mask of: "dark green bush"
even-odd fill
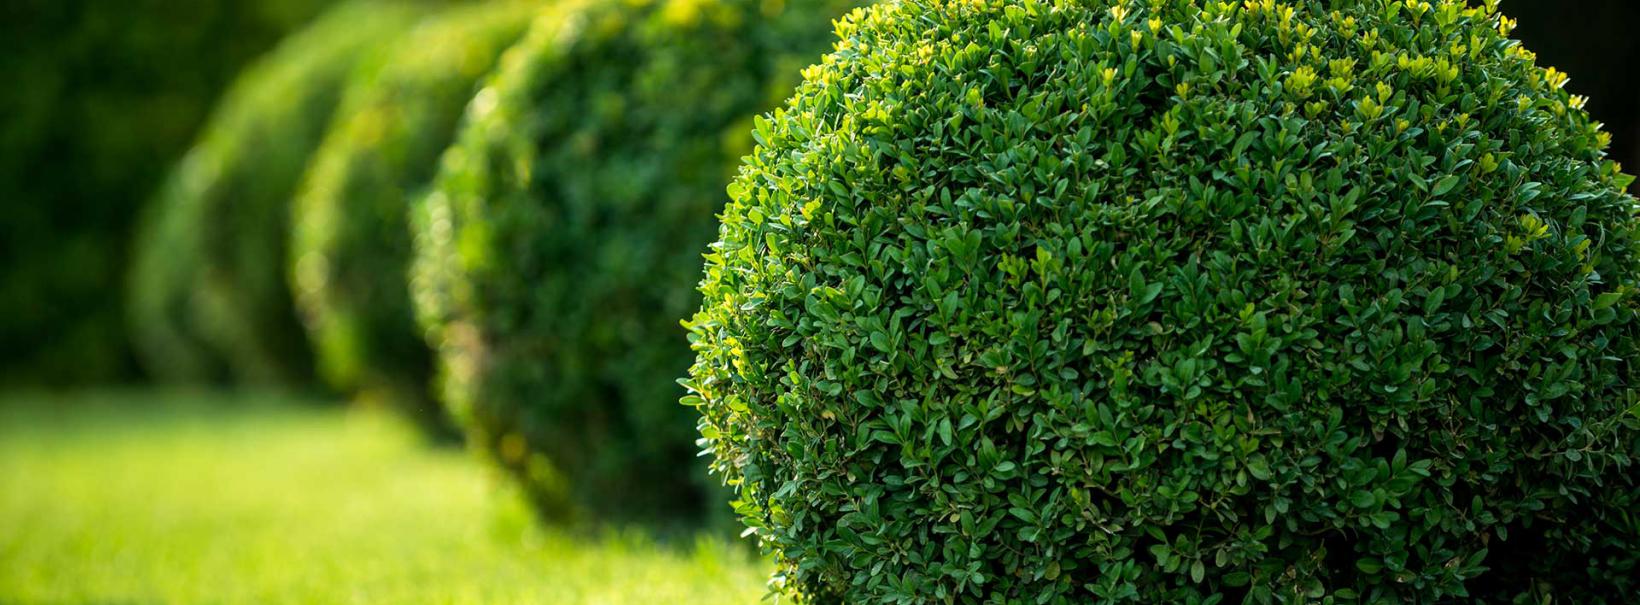
[[[130,228],[142,200],[154,192],[167,165],[184,152],[216,98],[240,68],[318,12],[324,0],[7,0],[0,11],[0,123],[0,260],[0,383],[58,384],[129,379],[136,371],[118,296],[107,296],[123,283]]]
[[[285,279],[285,248],[290,200],[340,98],[345,79],[367,52],[400,34],[419,11],[410,4],[360,0],[331,10],[313,25],[284,42],[239,78],[213,117],[197,146],[185,157],[155,201],[135,246],[130,305],[134,338],[149,367],[158,375],[184,379],[208,378],[212,364],[224,364],[237,379],[266,384],[304,383],[311,369],[309,348],[295,317]]]
[[[411,412],[425,427],[439,433],[445,430],[441,408],[429,392],[432,357],[415,321],[407,287],[410,258],[409,200],[421,194],[436,172],[440,152],[450,143],[462,111],[503,50],[518,39],[539,7],[535,2],[495,2],[450,8],[424,21],[352,78],[335,122],[316,154],[294,206],[291,276],[298,307],[313,339],[320,375],[335,388],[389,400]]]
[[[1189,1],[911,0],[886,4],[841,26],[839,50],[810,72],[790,105],[755,126],[760,145],[737,179],[703,283],[704,309],[690,324],[698,358],[687,382],[717,468],[739,488],[737,508],[778,560],[785,590],[805,603],[1436,603],[1628,603],[1639,590],[1635,456],[1640,447],[1637,208],[1598,131],[1555,71],[1537,68],[1492,9],[1458,1]]]
[[[661,377],[678,375],[689,365],[689,349],[677,321],[698,304],[699,249],[711,240],[717,211],[737,157],[752,147],[746,132],[751,115],[772,107],[828,45],[831,18],[841,13],[841,2],[783,4],[752,0],[665,0],[654,2],[565,3],[561,16],[540,20],[473,103],[468,124],[447,156],[436,189],[420,212],[415,295],[443,364],[448,402],[472,441],[521,477],[547,514],[595,513],[606,518],[687,517],[705,512],[701,488],[710,482],[696,461],[691,413],[675,403],[681,389]]]

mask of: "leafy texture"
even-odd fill
[[[1607,141],[1554,70],[1539,69],[1492,8],[1455,1],[1190,1],[910,0],[882,5],[841,25],[838,51],[808,73],[792,103],[756,125],[759,146],[735,182],[703,284],[704,308],[691,324],[698,360],[686,381],[716,466],[739,490],[738,510],[779,561],[784,590],[806,603],[1175,603],[1626,602],[1637,590],[1637,428],[1636,217],[1626,178],[1601,152]]]
[[[467,124],[419,215],[415,291],[419,309],[443,361],[448,402],[474,442],[523,479],[544,511],[555,516],[591,513],[606,517],[699,516],[706,510],[705,473],[698,470],[689,410],[675,404],[680,388],[659,377],[680,375],[689,365],[689,349],[677,321],[698,305],[699,250],[712,239],[714,217],[738,156],[750,150],[749,117],[774,106],[798,79],[799,70],[827,49],[829,25],[842,3],[783,3],[746,0],[666,0],[647,2],[563,3],[556,17],[542,18],[475,100]]]
[[[450,143],[463,109],[505,48],[518,39],[538,9],[534,2],[497,2],[451,8],[429,18],[374,59],[375,65],[356,73],[344,96],[338,118],[319,149],[294,205],[291,273],[297,302],[314,343],[321,376],[335,388],[395,402],[435,434],[447,430],[441,409],[428,391],[432,357],[416,325],[407,286],[410,259],[409,200],[422,193],[436,171],[440,152]]]
[[[215,367],[225,367],[236,379],[263,384],[304,383],[312,369],[308,346],[295,316],[283,271],[290,199],[340,99],[344,81],[367,51],[399,35],[419,10],[409,4],[359,0],[331,10],[310,27],[290,38],[240,77],[209,124],[199,144],[183,159],[156,200],[137,243],[131,287],[131,319],[139,351],[156,374],[182,379],[209,377]]]

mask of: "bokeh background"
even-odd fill
[[[245,65],[316,15],[327,0],[95,0],[91,1],[15,0],[0,5],[0,75],[8,84],[0,89],[0,269],[0,383],[40,385],[127,382],[141,379],[123,321],[122,292],[132,231],[141,209],[178,157],[189,147],[219,95]]]

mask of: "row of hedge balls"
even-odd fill
[[[425,6],[386,0],[355,0],[324,13],[315,23],[287,39],[238,78],[207,125],[199,143],[185,156],[149,209],[137,237],[132,264],[129,303],[134,342],[148,371],[171,382],[208,382],[228,376],[240,382],[267,385],[295,385],[307,382],[312,372],[312,356],[292,304],[284,271],[291,199],[342,98],[344,84],[374,49],[389,43],[426,12]]]
[[[473,443],[520,477],[542,509],[564,517],[595,510],[602,517],[631,518],[726,516],[725,498],[697,460],[693,412],[677,404],[680,391],[672,379],[687,370],[692,354],[677,321],[699,307],[700,252],[713,238],[726,184],[740,156],[751,150],[750,117],[773,108],[795,85],[801,69],[829,48],[832,21],[858,1],[782,2],[759,0],[676,1],[560,3],[558,18],[541,19],[478,95],[466,125],[417,216],[419,222],[414,291],[420,313],[444,365],[445,399]]]
[[[503,51],[518,40],[539,10],[538,3],[508,0],[447,8],[419,24],[383,50],[351,78],[330,131],[312,159],[293,206],[290,277],[298,307],[312,337],[320,377],[337,389],[357,391],[402,407],[427,430],[442,437],[450,428],[429,386],[433,358],[416,325],[407,285],[412,241],[409,229],[409,201],[422,194],[436,172],[440,155],[454,137],[458,121],[481,79],[492,70]]]
[[[840,26],[838,49],[810,71],[788,105],[756,123],[757,148],[738,176],[703,280],[704,308],[689,324],[698,358],[686,382],[716,468],[738,491],[737,508],[778,561],[784,591],[803,603],[1552,603],[1628,603],[1640,592],[1640,477],[1631,465],[1640,449],[1640,321],[1636,320],[1640,227],[1626,177],[1602,153],[1609,139],[1562,87],[1566,75],[1536,66],[1492,1],[1471,6],[1460,0],[904,0],[856,14]]]
[[[829,47],[832,21],[858,1],[784,3],[759,0],[492,2],[447,6],[379,0],[340,7],[250,71],[157,204],[133,279],[134,324],[152,366],[181,380],[208,381],[225,372],[238,381],[302,385],[310,369],[334,389],[398,403],[435,436],[447,432],[436,398],[447,399],[468,438],[521,478],[541,509],[552,516],[698,519],[728,507],[697,454],[693,413],[675,401],[692,353],[677,322],[698,307],[699,254],[715,233],[723,186],[752,144],[749,121],[787,96],[805,67]],[[421,218],[415,290],[424,328],[414,322],[409,287],[412,212]],[[428,392],[431,341],[446,368],[438,398]]]
[[[1627,181],[1602,154],[1607,141],[1556,72],[1537,68],[1493,6],[1450,1],[900,0],[851,14],[832,53],[807,72],[787,106],[757,120],[827,46],[826,23],[856,2],[562,0],[539,8],[521,41],[496,61],[523,12],[475,8],[457,25],[421,28],[387,60],[359,50],[310,77],[271,78],[238,103],[277,105],[280,93],[323,97],[282,108],[224,110],[217,130],[178,174],[164,209],[186,215],[155,241],[196,256],[184,264],[150,260],[144,273],[184,284],[143,306],[180,348],[200,341],[238,370],[267,339],[223,337],[195,317],[219,305],[235,331],[270,333],[244,299],[267,274],[239,259],[269,257],[276,284],[290,279],[331,381],[417,400],[428,362],[401,298],[408,295],[444,375],[442,395],[474,443],[520,477],[547,513],[641,516],[709,511],[712,481],[690,471],[690,414],[663,377],[683,373],[691,357],[671,323],[685,314],[696,360],[684,381],[713,467],[736,493],[735,508],[780,564],[777,589],[800,603],[1334,602],[1620,602],[1635,591],[1638,487],[1630,465],[1640,446],[1635,390],[1637,221]],[[251,157],[292,128],[298,159]],[[712,219],[739,155],[749,151],[719,225]],[[420,57],[439,39],[461,39],[459,57]],[[253,277],[206,269],[230,261]],[[297,198],[294,237],[282,213]],[[711,250],[696,294],[700,250]]]
[[[314,368],[329,387],[402,406],[435,437],[452,433],[428,388],[431,356],[415,325],[406,286],[409,258],[408,201],[430,182],[439,154],[453,137],[457,121],[480,80],[539,12],[537,3],[512,0],[444,6],[434,3],[367,0],[341,5],[286,42],[241,77],[208,128],[207,134],[171,177],[144,226],[133,271],[131,305],[136,339],[152,372],[172,381],[211,382],[227,376],[242,383],[301,386],[310,382]]]

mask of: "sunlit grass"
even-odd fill
[[[663,546],[637,532],[605,532],[595,540],[537,525],[525,508],[476,461],[460,451],[426,449],[403,427],[384,414],[302,406],[270,398],[253,399],[198,395],[140,396],[128,395],[81,396],[62,400],[12,397],[0,402],[0,602],[6,605],[254,603],[362,603],[719,604],[760,602],[766,568],[742,548],[711,539]]]

